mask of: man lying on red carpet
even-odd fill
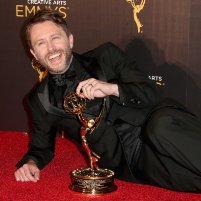
[[[127,181],[139,183],[145,183],[179,191],[201,192],[201,162],[199,154],[201,153],[201,122],[190,112],[176,101],[162,98],[160,89],[138,69],[136,63],[130,61],[124,52],[111,43],[104,44],[82,55],[72,52],[73,44],[73,36],[67,25],[66,21],[57,12],[48,10],[41,10],[28,20],[26,24],[26,35],[30,50],[37,61],[48,71],[47,75],[30,94],[28,102],[32,112],[34,128],[32,134],[29,150],[18,163],[15,177],[17,181],[28,181],[37,182],[40,178],[41,170],[54,158],[55,144],[55,138],[58,131],[63,130],[71,139],[81,142],[79,132],[81,125],[75,114],[68,114],[63,107],[64,95],[74,91],[81,97],[87,99],[87,107],[83,115],[94,119],[101,111],[103,99],[106,99],[106,108],[102,120],[96,129],[90,134],[85,137],[91,149],[100,156],[99,166],[113,170],[117,178]]]

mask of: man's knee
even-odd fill
[[[147,121],[144,128],[144,137],[146,142],[147,140],[152,142],[159,141],[165,137],[166,134],[167,136],[167,132],[171,127],[171,126],[173,123],[173,118],[171,114],[171,110],[170,112],[169,109],[166,108],[162,109],[161,109],[153,113]]]

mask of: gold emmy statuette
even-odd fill
[[[86,194],[103,194],[115,191],[117,187],[114,183],[114,172],[108,169],[103,169],[98,167],[97,163],[100,158],[98,155],[89,148],[86,138],[86,134],[91,134],[96,127],[97,127],[101,120],[104,112],[105,102],[104,102],[100,113],[97,117],[93,119],[89,119],[83,116],[83,112],[86,108],[86,99],[79,97],[76,93],[72,92],[65,96],[64,101],[64,109],[68,112],[73,114],[77,114],[79,120],[82,124],[80,131],[81,139],[83,147],[87,154],[89,158],[90,163],[90,167],[86,168],[82,168],[71,171],[71,182],[70,189],[74,191]]]

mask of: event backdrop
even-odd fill
[[[0,40],[1,44],[0,55],[1,69],[0,67],[1,77],[0,82],[1,100],[0,109],[1,113],[0,118],[0,130],[6,130],[29,131],[29,124],[27,116],[27,108],[24,100],[31,89],[37,81],[38,77],[37,72],[32,69],[29,51],[23,44],[22,31],[22,26],[25,19],[44,7],[48,7],[61,13],[63,17],[67,20],[74,35],[75,43],[74,52],[82,53],[91,49],[104,42],[111,41],[123,49],[131,59],[136,60],[140,68],[145,71],[150,79],[154,80],[164,88],[165,95],[176,99],[185,105],[194,113],[201,117],[201,74],[200,68],[201,54],[201,0],[94,0],[13,0],[5,1],[1,0],[0,5]]]

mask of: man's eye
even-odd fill
[[[52,38],[54,39],[53,40],[59,39],[61,37],[56,36]]]
[[[40,46],[44,44],[44,42],[40,42],[36,45]]]

